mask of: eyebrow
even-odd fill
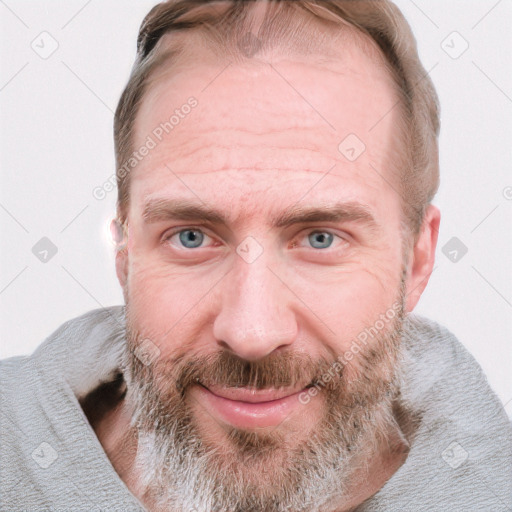
[[[363,204],[351,201],[349,202],[339,202],[322,206],[307,206],[297,205],[273,218],[270,223],[272,228],[285,228],[297,224],[317,222],[331,222],[335,223],[348,222],[353,222],[364,225],[372,230],[376,230],[379,226],[369,208]],[[169,220],[196,221],[206,222],[214,225],[229,225],[229,219],[221,212],[205,205],[191,202],[187,200],[151,199],[145,205],[143,211],[143,221],[148,224]]]

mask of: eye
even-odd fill
[[[178,242],[176,243],[184,248],[191,249],[202,247],[201,246],[205,239],[209,239],[208,235],[197,229],[187,228],[170,234],[163,239],[174,244],[173,238],[177,238]]]
[[[327,232],[314,231],[308,235],[308,239],[312,247],[319,249],[324,249],[328,248],[332,245],[334,238],[334,234]]]
[[[347,246],[348,242],[344,237],[328,231],[323,231],[317,229],[297,238],[295,242],[293,242],[292,247],[298,248],[299,247],[316,249],[321,250],[341,248]],[[305,243],[304,240],[308,240]]]

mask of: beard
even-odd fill
[[[130,307],[127,303],[127,343],[124,355],[124,373],[127,384],[126,401],[132,412],[132,427],[138,439],[135,463],[140,495],[157,510],[180,512],[322,512],[334,510],[348,499],[348,490],[351,478],[362,465],[371,463],[371,459],[387,441],[389,426],[395,424],[392,409],[401,381],[401,339],[404,316],[405,281],[402,277],[397,300],[398,308],[390,308],[395,314],[367,345],[362,346],[352,361],[341,368],[339,362],[322,358],[315,360],[303,353],[273,353],[258,361],[247,361],[228,351],[200,356],[181,353],[165,360],[157,358],[150,365],[136,355],[144,337],[131,321]],[[322,397],[322,414],[310,432],[287,428],[284,422],[273,429],[249,430],[215,424],[215,418],[199,422],[194,412],[194,404],[188,391],[199,384],[254,388],[314,386]],[[325,376],[332,373],[337,368],[333,377],[326,382]],[[307,416],[307,403],[303,411]]]

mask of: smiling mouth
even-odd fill
[[[200,383],[200,385],[215,395],[228,400],[247,403],[265,403],[280,400],[296,394],[299,392],[312,386],[313,384],[306,386],[300,386],[292,388],[271,388],[259,389],[247,387],[225,387],[213,385],[206,386]]]
[[[200,402],[213,417],[230,426],[245,429],[255,429],[279,425],[300,407],[305,407],[299,400],[299,395],[315,384],[313,383],[292,387],[259,389],[247,387],[229,387],[214,385],[205,385],[199,382],[197,388]]]

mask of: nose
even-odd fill
[[[214,322],[213,333],[218,344],[244,359],[254,361],[262,358],[279,348],[292,344],[297,335],[297,323],[290,304],[293,296],[282,281],[267,266],[267,262],[263,255],[251,264],[237,257],[232,271],[228,273],[223,283],[220,311]]]

